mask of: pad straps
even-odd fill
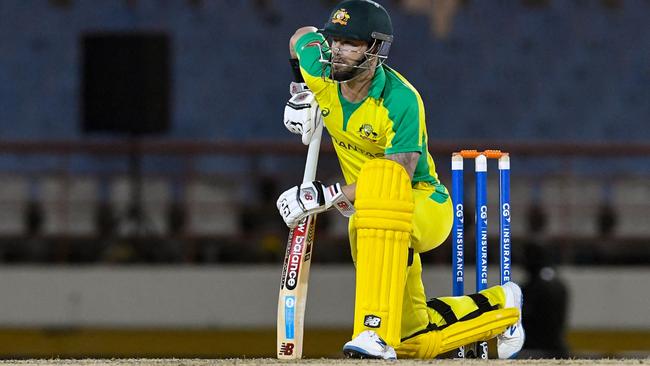
[[[479,315],[488,311],[494,310],[498,307],[496,305],[492,306],[487,298],[487,297],[482,294],[478,293],[467,295],[474,301],[478,308],[477,312],[478,311],[480,311]]]
[[[439,313],[445,321],[446,324],[441,326],[431,323],[427,327],[427,328],[417,332],[414,334],[404,338],[403,341],[412,337],[435,330],[441,330],[459,321],[463,321],[476,318],[485,313],[497,309],[497,305],[491,305],[487,297],[479,293],[467,295],[474,301],[478,309],[466,315],[460,319],[458,319],[450,305],[437,298],[433,298],[427,301],[427,306]]]
[[[437,298],[432,298],[427,302],[427,306],[439,313],[447,324],[439,328],[439,329],[455,323],[460,320],[461,321],[475,318],[483,314],[483,313],[497,309],[496,305],[491,305],[487,297],[479,293],[473,293],[475,294],[466,295],[471,298],[478,308],[478,309],[466,315],[460,319],[458,319],[450,305]]]
[[[437,298],[433,298],[427,301],[427,306],[431,308],[440,314],[445,321],[447,326],[452,324],[458,321],[458,319],[452,310],[451,306],[442,301]]]
[[[461,321],[473,319],[489,311],[496,310],[497,306],[496,305],[492,306],[486,296],[479,293],[473,293],[475,294],[466,295],[471,298],[474,302],[477,305],[478,309],[468,314],[459,320]]]

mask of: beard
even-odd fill
[[[332,79],[336,81],[346,81],[351,79],[356,76],[359,70],[359,69],[350,68],[349,70],[333,70],[332,73]]]
[[[353,66],[345,64],[343,60],[334,59],[332,61],[331,74],[331,78],[336,81],[346,81],[352,79],[364,70],[354,66],[359,66],[360,62]]]

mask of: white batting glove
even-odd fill
[[[319,107],[312,92],[308,89],[297,93],[290,98],[285,107],[284,116],[284,123],[286,128],[291,132],[302,136],[302,143],[308,146],[317,127],[322,122],[322,118]]]
[[[289,228],[295,228],[305,217],[315,214],[323,212],[335,206],[344,216],[349,217],[355,212],[353,205],[343,193],[339,183],[327,187],[317,180],[312,182],[304,183],[299,186],[295,186],[281,194],[276,203],[278,209],[285,222]]]

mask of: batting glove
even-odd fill
[[[322,123],[322,118],[319,106],[315,99],[313,92],[307,89],[303,91],[298,92],[290,98],[285,107],[284,114],[284,125],[291,133],[302,135],[302,143],[308,146],[317,127]]]
[[[281,194],[276,203],[278,209],[285,222],[289,228],[294,228],[305,218],[311,215],[321,213],[335,206],[344,216],[349,217],[354,214],[355,210],[352,204],[342,191],[339,183],[329,186],[324,186],[320,181],[312,181],[293,187]]]

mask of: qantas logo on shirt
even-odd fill
[[[340,140],[333,136],[331,136],[334,143],[337,146],[344,149],[357,152],[362,154],[371,158],[376,158],[383,157],[384,153],[383,152],[377,153],[374,154],[365,150],[360,147]]]

